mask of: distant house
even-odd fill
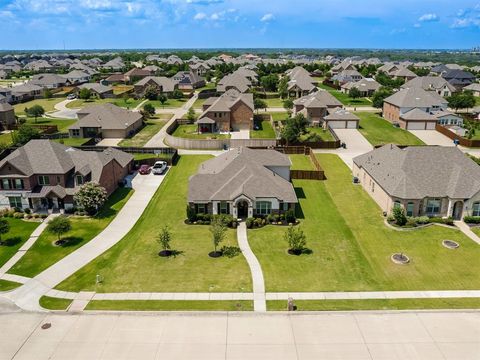
[[[143,68],[143,70],[148,71],[150,76],[154,76],[161,72],[162,70],[161,68],[155,65],[148,65]]]
[[[101,67],[105,69],[116,71],[123,70],[121,69],[125,68],[125,64],[122,59],[121,57],[117,57],[100,66]]]
[[[90,90],[94,97],[101,98],[111,98],[115,97],[112,87],[103,85],[99,83],[86,83],[78,86],[78,90],[83,89],[81,88],[86,88]]]
[[[159,93],[169,94],[176,90],[178,86],[177,82],[172,79],[165,77],[158,77],[148,76],[134,84],[134,90],[137,95],[143,96],[147,88],[152,87]]]
[[[408,81],[417,77],[417,75],[406,67],[401,67],[397,70],[389,73],[389,75],[395,79],[403,79],[404,81]]]
[[[460,150],[454,147],[417,146],[401,149],[394,145],[388,144],[353,159],[353,175],[358,178],[362,186],[384,212],[390,214],[394,207],[401,207],[405,209],[407,216],[431,216],[446,217],[451,216],[456,219],[461,219],[466,215],[480,216],[480,167]]]
[[[473,83],[469,85],[465,87],[464,86],[464,90],[470,91],[472,92],[474,96],[479,97],[480,95],[480,84],[478,83]]]
[[[357,70],[344,70],[330,78],[334,81],[337,81],[338,83],[343,84],[350,82],[356,82],[360,81],[363,77]]]
[[[256,216],[265,216],[272,213],[282,213],[290,209],[294,210],[298,200],[293,186],[290,181],[290,172],[291,162],[288,156],[274,150],[255,150],[247,148],[239,148],[230,150],[212,159],[206,161],[199,166],[198,173],[189,178],[188,205],[198,214],[229,214],[237,218],[244,218]]]
[[[205,86],[205,80],[194,71],[181,71],[173,76],[173,80],[178,83],[178,89],[183,90],[191,90]]]
[[[9,129],[11,125],[15,124],[16,120],[15,117],[15,113],[14,109],[10,104],[6,103],[0,103],[0,130],[2,130]]]
[[[194,71],[196,73],[201,76],[203,76],[210,70],[210,66],[206,63],[202,62],[197,62],[189,65],[190,70]]]
[[[73,70],[68,73],[64,75],[60,75],[66,79],[69,84],[80,84],[85,83],[90,81],[91,77],[91,75],[83,71],[79,70]]]
[[[462,70],[454,69],[442,73],[442,77],[446,80],[458,90],[460,90],[469,85],[475,82],[476,78],[472,73]]]
[[[421,88],[427,91],[435,91],[439,95],[443,97],[448,97],[452,95],[452,93],[456,91],[455,87],[448,82],[448,81],[441,77],[435,76],[424,76],[420,77],[417,77],[405,83],[401,88],[413,88],[411,87]]]
[[[436,118],[430,114],[433,112],[447,109],[447,101],[434,91],[426,91],[421,88],[411,88],[403,89],[392,95],[384,100],[383,109],[383,114],[384,118],[391,122],[396,124],[405,129],[412,130],[435,129],[436,123]]]
[[[104,104],[88,106],[82,109],[77,112],[78,120],[75,124],[69,127],[69,136],[75,138],[126,138],[132,135],[140,129],[143,125],[143,119],[140,112],[135,112],[124,109],[109,103]]]
[[[0,208],[8,208],[31,209],[35,211],[53,211],[61,209],[70,209],[75,206],[73,197],[81,185],[88,182],[96,182],[106,189],[108,195],[112,194],[118,187],[119,182],[133,169],[133,156],[124,152],[114,149],[107,149],[102,152],[92,151],[82,151],[68,147],[56,142],[47,140],[33,140],[16,150],[0,161]]]
[[[356,88],[359,90],[362,97],[368,97],[372,96],[374,92],[378,90],[381,86],[375,79],[371,78],[364,78],[356,82],[350,82],[346,83],[341,86],[341,92],[348,94],[352,88]]]
[[[328,115],[328,109],[335,109],[343,106],[343,104],[327,91],[322,89],[320,89],[315,92],[311,94],[302,97],[294,101],[294,114],[302,113],[313,125],[319,125],[323,126],[325,117]]]
[[[144,69],[137,68],[135,67],[128,71],[124,74],[124,82],[127,83],[131,83],[136,82],[148,76],[152,76],[152,72],[148,70]]]
[[[112,85],[120,83],[123,84],[125,83],[125,79],[124,74],[120,73],[114,73],[116,74],[112,74],[105,79],[104,79],[100,82],[104,85]]]
[[[10,88],[6,88],[0,87],[0,103],[8,103],[12,102],[12,89]]]
[[[11,101],[14,103],[23,102],[31,100],[41,96],[43,89],[42,87],[29,83],[11,87]]]
[[[254,114],[253,95],[242,93],[231,88],[219,97],[214,97],[207,99],[203,106],[203,112],[198,119],[197,124],[202,132],[213,132],[218,131],[223,132],[227,132],[231,130],[252,130],[254,122],[253,117]]]
[[[286,72],[286,74],[290,79],[288,82],[288,97],[299,98],[305,96],[317,90],[317,88],[315,85],[316,82],[310,75],[303,67],[298,66]]]
[[[252,85],[252,81],[242,74],[237,72],[235,72],[225,76],[217,82],[217,92],[223,93],[231,89],[234,89],[242,93],[248,92]]]
[[[56,74],[50,73],[46,73],[42,74],[33,75],[32,78],[28,82],[28,84],[35,85],[40,87],[44,89],[55,89],[60,88],[66,85],[69,81],[64,77]]]

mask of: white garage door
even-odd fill
[[[424,130],[425,128],[425,122],[423,121],[413,122],[411,121],[407,123],[407,130]]]
[[[348,121],[347,128],[352,129],[356,129],[357,127],[357,121]]]
[[[356,129],[357,127],[357,121],[350,121],[336,120],[334,121],[329,121],[328,124],[332,129],[346,129],[344,128],[352,129]]]
[[[427,123],[427,130],[435,130],[436,126],[436,123],[432,122],[428,122],[430,123]]]

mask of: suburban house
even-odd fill
[[[52,73],[41,74],[33,75],[31,79],[27,83],[30,84],[35,85],[45,89],[55,89],[60,88],[66,85],[68,81],[65,77]]]
[[[11,101],[14,103],[29,101],[41,96],[43,89],[42,87],[30,83],[26,83],[21,85],[15,86],[11,88]]]
[[[6,88],[0,87],[0,104],[13,102],[12,101],[12,92],[11,88]]]
[[[441,77],[435,76],[423,76],[421,77],[417,77],[407,82],[400,87],[405,88],[421,88],[427,91],[435,91],[439,95],[443,97],[448,97],[452,95],[452,93],[456,91],[456,88],[448,82],[448,81]]]
[[[356,68],[353,62],[348,60],[346,60],[332,67],[330,71],[333,75],[335,75],[342,72],[342,71],[349,70],[356,70]]]
[[[99,83],[86,83],[81,85],[80,85],[76,88],[79,89],[79,90],[85,88],[90,90],[94,97],[101,98],[114,98],[115,96],[112,87],[103,85]]]
[[[203,112],[197,121],[199,127],[201,132],[217,132],[215,131],[225,132],[241,130],[252,130],[254,123],[254,113],[253,94],[249,93],[245,94],[231,88],[219,97],[212,97],[207,99],[203,105]]]
[[[134,88],[135,93],[140,96],[143,96],[147,88],[152,87],[159,93],[163,93],[167,95],[171,93],[176,90],[178,86],[177,82],[172,79],[165,77],[160,77],[148,76],[135,83]]]
[[[480,97],[480,84],[478,83],[472,83],[464,88],[464,90],[471,91],[475,97]]]
[[[434,91],[426,91],[421,88],[414,87],[403,89],[392,95],[384,100],[383,109],[383,117],[392,123],[397,124],[402,128],[410,130],[435,129],[436,118],[430,113],[447,109],[447,101]]]
[[[401,149],[395,145],[388,144],[353,159],[353,175],[358,178],[362,186],[386,214],[390,214],[396,205],[404,208],[407,216],[429,216],[452,217],[459,220],[466,215],[480,216],[480,167],[460,150],[454,147],[420,146],[409,147]]]
[[[193,71],[181,71],[173,76],[173,80],[178,83],[178,89],[183,90],[191,90],[205,86],[205,80],[199,76],[197,72]]]
[[[189,65],[190,70],[191,70],[197,73],[198,75],[203,76],[210,70],[210,66],[206,63],[202,62],[196,62]]]
[[[9,129],[11,125],[15,124],[15,122],[16,122],[14,109],[10,104],[6,103],[0,103],[0,130],[4,130]]]
[[[140,112],[135,112],[124,109],[109,103],[94,105],[85,107],[77,112],[78,120],[76,123],[69,127],[69,135],[73,138],[126,138],[137,132],[143,125],[143,118]]]
[[[354,114],[342,108],[336,108],[332,109],[327,109],[328,115],[324,117],[323,122],[323,127],[326,129],[330,128],[335,129],[344,129],[346,128],[351,129],[355,129],[359,127],[359,123],[360,119]]]
[[[121,57],[117,57],[115,58],[100,66],[100,67],[105,69],[117,71],[122,69],[125,68],[125,64],[122,59]]]
[[[392,72],[391,71],[389,75],[395,79],[403,79],[404,81],[408,81],[417,77],[417,75],[406,67],[401,67],[397,70]]]
[[[450,111],[446,110],[438,110],[440,111],[436,111],[432,112],[432,115],[437,119],[437,123],[441,125],[449,127],[452,126],[463,126],[463,120],[462,116],[456,114]]]
[[[298,98],[305,96],[317,90],[316,85],[315,87],[316,82],[310,75],[308,71],[302,67],[298,66],[290,70],[285,74],[289,77],[288,86],[287,88],[289,97]]]
[[[257,150],[241,147],[243,148],[232,149],[212,159],[206,161],[200,165],[196,174],[189,178],[188,205],[194,209],[197,214],[230,214],[237,218],[242,218],[267,215],[271,213],[282,213],[290,209],[295,209],[295,204],[298,202],[294,188],[290,180],[290,172],[291,162],[288,156],[274,150]]]
[[[81,185],[87,182],[95,182],[104,187],[109,195],[117,189],[119,183],[133,169],[133,156],[124,152],[110,148],[102,152],[92,151],[83,151],[68,147],[56,142],[47,140],[32,140],[0,161],[0,208],[15,208],[24,209],[28,208],[34,211],[42,211],[62,209],[70,209],[74,207],[73,196]]]
[[[446,80],[458,90],[460,90],[469,85],[475,82],[476,78],[472,73],[463,70],[457,69],[452,69],[442,73],[442,77]]]
[[[223,93],[231,89],[234,89],[242,93],[248,92],[252,85],[252,81],[242,74],[238,72],[234,72],[223,77],[217,84],[217,92]]]
[[[124,77],[124,82],[127,83],[133,83],[144,78],[148,76],[151,76],[152,74],[151,72],[147,70],[134,67],[123,75]]]
[[[328,109],[335,109],[343,106],[343,104],[327,91],[322,89],[320,89],[315,92],[295,100],[294,103],[294,114],[302,113],[305,117],[308,120],[314,125],[323,125],[324,119],[328,114]]]
[[[364,77],[356,70],[343,70],[337,74],[332,77],[331,80],[336,81],[341,84],[344,84],[350,82],[355,82],[359,81]]]
[[[101,80],[101,83],[105,85],[111,85],[121,83],[125,83],[125,79],[124,74],[120,73],[116,73],[112,74],[105,79]]]
[[[348,93],[352,88],[356,88],[359,90],[362,97],[370,97],[374,92],[378,90],[381,86],[375,79],[371,78],[364,78],[356,82],[348,82],[342,85],[341,88],[341,92],[346,93]]]
[[[386,74],[386,75],[393,76],[393,74],[399,70],[400,70],[401,66],[397,64],[391,63],[386,63],[377,69],[377,72],[382,72]]]
[[[64,75],[60,75],[66,79],[69,84],[79,84],[86,83],[91,80],[91,75],[83,71],[79,70],[73,70],[68,73]]]

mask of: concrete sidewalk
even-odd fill
[[[433,360],[478,360],[480,352],[480,312],[437,312],[404,312],[286,313],[259,314],[251,313],[208,313],[104,314],[100,313],[76,315],[68,314],[53,314],[13,313],[3,314],[0,329],[2,345],[0,349],[0,359],[30,360],[65,359],[80,359],[101,360],[111,359],[174,360],[195,359],[240,359],[244,360],[257,359],[294,360],[298,359],[391,360],[410,359]],[[40,327],[47,323],[52,325],[47,330]]]
[[[465,222],[461,221],[454,221],[454,224],[468,237],[475,242],[480,245],[480,239],[470,228]]]

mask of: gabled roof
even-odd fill
[[[177,84],[175,80],[165,77],[148,76],[135,83],[135,86],[145,86],[148,82],[153,82],[159,86],[163,87],[163,91],[166,92],[172,92],[174,91]]]
[[[79,119],[75,124],[70,127],[72,129],[76,129],[84,127],[99,127],[103,129],[118,129],[122,130],[126,129],[133,124],[141,120],[142,116],[140,112],[135,112],[124,109],[109,103],[89,106],[82,109],[77,112]]]
[[[315,92],[311,94],[302,97],[294,101],[294,105],[302,105],[306,108],[318,108],[337,107],[341,107],[344,105],[327,91],[322,89],[320,89]]]
[[[329,114],[323,118],[328,121],[328,120],[332,121],[333,120],[352,120],[359,121],[360,119],[354,114],[344,109],[338,108],[334,108],[336,109],[329,110]]]
[[[108,92],[113,91],[113,89],[112,87],[103,85],[99,83],[86,83],[78,86],[79,89],[84,88],[90,89],[91,90],[99,94],[105,93]]]
[[[353,159],[354,163],[365,170],[389,195],[403,199],[422,199],[426,197],[448,197],[454,199],[469,199],[480,191],[480,167],[457,148],[453,147],[421,146],[408,147],[400,150],[396,145],[388,144]]]
[[[421,88],[413,87],[415,88],[406,88],[399,91],[384,100],[386,102],[394,105],[398,107],[409,107],[413,108],[418,107],[425,107],[440,106],[444,105],[448,102],[436,93],[432,91],[426,91]]]
[[[39,86],[58,85],[66,84],[67,79],[64,77],[56,74],[48,73],[44,73],[46,74],[41,74],[33,75],[31,79],[27,83],[31,84]]]
[[[415,108],[401,115],[400,118],[404,120],[413,121],[436,121],[436,117],[418,108]]]
[[[189,181],[189,187],[188,202],[206,202],[214,200],[224,201],[233,200],[242,195],[253,200],[257,198],[276,198],[282,201],[293,203],[298,201],[292,184],[288,181],[274,172],[268,167],[285,166],[292,166],[289,157],[274,150],[256,150],[245,148],[240,148],[231,150],[201,164],[196,175],[192,176]]]
[[[248,94],[241,93],[234,89],[230,89],[223,94],[219,97],[215,99],[211,105],[203,112],[200,118],[204,117],[210,112],[229,112],[232,107],[238,102],[241,101],[247,105],[253,112],[254,108],[253,99],[253,94],[246,93]]]
[[[406,82],[401,88],[408,88],[417,87],[427,91],[430,90],[440,90],[446,87],[452,92],[456,89],[443,78],[438,76],[423,76],[421,77],[417,77]]]

